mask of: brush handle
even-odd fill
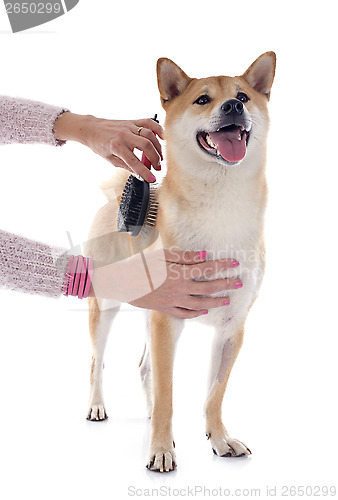
[[[142,158],[141,160],[144,165],[150,170],[151,168],[151,163],[144,153],[142,153]],[[158,123],[159,123],[158,119],[157,118],[157,114],[155,114],[154,118],[151,118]],[[154,134],[156,138],[156,134],[154,132]]]
[[[151,163],[144,153],[142,153],[142,158],[141,160],[144,165],[150,170],[151,166]]]

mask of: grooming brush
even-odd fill
[[[117,227],[119,232],[127,232],[132,236],[143,235],[147,235],[151,229],[155,227],[158,205],[156,194],[158,184],[149,184],[147,181],[139,179],[133,175],[130,175],[125,185],[121,198],[117,220]],[[143,152],[141,161],[150,170],[151,164]],[[156,113],[153,119],[159,124]]]

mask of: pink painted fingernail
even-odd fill
[[[230,301],[228,300],[224,302],[223,305],[230,305]]]
[[[203,315],[208,314],[208,311],[204,311],[206,312],[203,312]]]
[[[155,182],[156,180],[156,179],[151,173],[149,176],[149,182]]]
[[[206,259],[207,253],[206,251],[202,251],[198,253],[198,258],[203,259],[204,261],[205,257]]]
[[[240,281],[236,282],[235,287],[235,288],[239,288],[243,287],[243,285]]]
[[[234,261],[232,264],[232,267],[236,267],[239,266],[239,262],[238,261]]]

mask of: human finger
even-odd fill
[[[145,127],[139,127],[135,126],[135,129],[134,134],[135,134],[143,138],[148,140],[152,143],[159,155],[161,159],[162,160],[163,160],[162,149],[162,147],[155,133],[151,130]],[[145,152],[143,149],[142,150]]]
[[[223,291],[228,290],[238,289],[244,287],[240,279],[233,278],[231,279],[227,279],[219,279],[207,281],[192,281],[187,284],[185,291],[191,295],[211,295],[211,294]]]
[[[135,120],[134,123],[139,127],[143,127],[149,129],[156,134],[163,140],[164,138],[164,131],[160,124],[155,121],[156,120],[148,119],[138,119],[140,120]]]
[[[161,158],[161,154],[156,148],[153,142],[149,139],[144,136],[148,132],[144,129],[141,130],[142,135],[135,135],[133,139],[132,147],[137,149],[143,152],[151,164],[155,169],[159,169]],[[153,137],[155,137],[151,131],[148,131],[149,134],[152,134]]]
[[[114,155],[107,157],[107,161],[109,161],[114,166],[118,168],[122,168],[129,172],[134,173],[134,172],[123,160],[118,157]]]
[[[203,311],[208,310],[212,308],[216,308],[230,305],[230,300],[226,297],[203,297],[195,296],[191,295],[186,297],[182,300],[180,305],[185,308],[191,310],[199,311]]]
[[[188,265],[199,264],[206,261],[207,255],[207,251],[184,251],[173,249],[165,249],[164,252],[166,261],[171,263],[182,264]],[[237,267],[239,265],[238,260],[231,258],[214,261],[207,261],[207,265],[206,267],[210,266],[211,271],[209,274],[215,273],[214,267],[217,267],[216,263],[218,262],[222,264],[222,269],[229,269],[233,267]]]
[[[209,276],[225,270],[231,269],[238,266],[238,262],[233,259],[225,259],[223,260],[219,260],[207,261],[189,266],[183,268],[182,271],[186,279],[192,279],[205,278]]]
[[[127,148],[124,148],[119,154],[120,158],[137,174],[145,180],[150,183],[157,181],[155,177],[150,171],[134,154],[134,153]]]
[[[176,307],[167,312],[171,315],[181,319],[190,319],[198,317],[209,313],[207,310],[201,311],[194,311],[192,310],[179,307]]]

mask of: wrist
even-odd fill
[[[88,130],[90,129],[90,125],[95,118],[90,115],[82,115],[76,114],[69,112],[64,112],[59,116],[55,122],[54,127],[54,134],[56,139],[62,141],[67,141],[69,140],[79,142],[87,146],[87,142]]]
[[[88,297],[94,297],[98,298],[102,296],[102,294],[100,294],[100,285],[102,285],[102,279],[101,275],[99,276],[100,272],[100,268],[105,267],[104,263],[93,259],[93,269],[91,285],[89,290]]]

